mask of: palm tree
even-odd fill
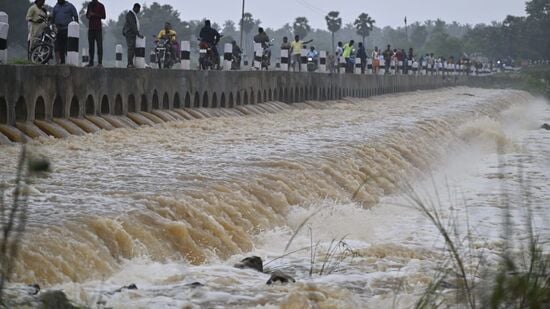
[[[243,17],[240,22],[241,27],[241,31],[245,33],[245,42],[247,42],[243,44],[246,46],[240,46],[245,50],[245,54],[248,49],[247,47],[251,44],[248,43],[248,37],[250,33],[253,29],[256,23],[251,13],[248,12],[243,15]]]
[[[305,38],[307,35],[311,30],[311,28],[308,23],[308,19],[305,17],[297,17],[293,25],[294,35],[299,35],[301,39]]]
[[[354,25],[357,30],[357,34],[362,37],[363,46],[364,44],[365,46],[365,38],[369,36],[370,32],[373,30],[373,26],[375,22],[368,14],[364,13],[363,13],[359,15],[359,17],[355,20]]]
[[[325,19],[327,23],[328,30],[331,32],[332,36],[332,43],[333,51],[335,51],[335,33],[341,29],[342,25],[342,18],[339,17],[339,12],[335,11],[332,11],[328,13],[328,14],[325,18]]]

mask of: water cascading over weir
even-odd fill
[[[65,66],[52,67],[44,66],[0,66],[0,143],[20,142],[26,139],[51,136],[59,138],[121,127],[135,127],[174,120],[201,118],[201,109],[220,109],[220,115],[227,114],[224,110],[233,109],[236,113],[240,106],[276,101],[289,104],[311,100],[321,101],[336,100],[346,97],[364,98],[373,96],[400,92],[431,89],[465,84],[470,76],[389,76],[276,72],[218,72],[135,69],[88,69]]]

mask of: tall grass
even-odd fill
[[[459,306],[473,309],[482,308],[550,308],[550,256],[544,253],[540,237],[534,229],[529,189],[530,185],[520,172],[520,189],[523,205],[515,205],[523,208],[526,213],[525,227],[528,235],[527,240],[519,240],[515,238],[511,220],[512,214],[512,206],[506,190],[501,188],[501,200],[504,218],[502,229],[504,244],[498,255],[496,265],[487,265],[487,256],[473,254],[472,241],[473,237],[468,217],[466,221],[467,229],[466,235],[461,235],[458,231],[459,222],[451,218],[448,222],[443,219],[439,197],[435,202],[431,199],[423,199],[410,185],[406,185],[406,194],[409,200],[434,226],[444,241],[447,258],[440,266],[429,285],[416,304],[415,308],[433,308]]]

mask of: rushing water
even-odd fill
[[[520,91],[457,88],[326,103],[312,102],[290,106],[278,102],[241,108],[244,115],[174,122],[136,129],[120,129],[64,139],[41,138],[31,144],[32,151],[49,157],[54,168],[47,178],[36,179],[28,191],[31,195],[29,224],[16,273],[16,281],[64,289],[73,300],[93,305],[100,295],[109,307],[122,308],[179,307],[266,307],[304,308],[317,304],[323,307],[409,307],[432,277],[432,272],[442,260],[443,246],[436,230],[408,201],[401,188],[407,182],[426,197],[445,196],[437,201],[444,216],[468,216],[469,224],[475,227],[477,249],[491,255],[502,247],[503,197],[507,197],[514,206],[514,231],[523,236],[524,216],[518,189],[526,180],[537,229],[544,241],[550,239],[548,200],[550,196],[550,135],[538,127],[550,119],[550,106]],[[232,264],[253,253],[268,261],[267,270],[281,269],[297,278],[297,284],[265,286],[269,275],[233,268]],[[6,184],[12,183],[18,147],[0,146],[0,174]],[[343,260],[324,262],[332,240],[342,240],[337,250]],[[108,293],[134,282],[140,290]],[[293,234],[311,214],[288,249],[284,250]],[[192,288],[191,282],[201,282],[204,287]],[[314,260],[310,248],[316,247]]]

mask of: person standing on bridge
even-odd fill
[[[56,56],[58,64],[65,64],[65,60],[67,52],[68,44],[68,25],[73,21],[78,22],[78,14],[76,8],[70,3],[64,0],[58,0],[56,5],[54,6],[52,15],[52,19],[58,30],[57,35],[55,42]]]
[[[92,0],[88,5],[86,15],[89,21],[88,37],[89,47],[89,54],[90,58],[87,67],[93,67],[94,63],[95,49],[96,42],[97,43],[98,67],[102,67],[103,53],[102,23],[102,20],[106,19],[106,15],[104,5],[97,0]]]
[[[313,41],[314,40],[310,40],[305,42],[300,40],[300,39],[299,35],[295,35],[295,40],[291,43],[291,47],[290,52],[292,55],[292,63],[293,71],[296,71],[296,65],[298,65],[299,70],[301,73],[301,51],[304,45],[309,43]]]
[[[288,52],[287,57],[291,56],[290,55],[291,44],[288,42],[288,38],[289,37],[285,36],[283,37],[283,41],[280,48],[282,50],[287,50]],[[291,69],[290,68],[290,66],[287,66],[287,70]]]
[[[344,58],[346,65],[346,73],[353,73],[353,68],[354,62],[352,56],[354,56],[354,40],[351,40],[350,42],[344,45],[342,57]]]
[[[48,15],[47,11],[44,7],[45,0],[36,0],[32,6],[28,9],[26,17],[27,21],[31,23],[30,33],[29,40],[30,44],[29,45],[29,54],[32,49],[34,42],[35,38],[36,38],[43,32],[46,27],[46,22]]]
[[[133,62],[135,54],[136,45],[136,41],[137,37],[142,38],[144,37],[140,33],[140,25],[138,15],[141,9],[141,5],[139,3],[135,3],[132,10],[127,13],[125,23],[123,29],[123,34],[126,39],[128,51],[128,63],[127,68],[135,68]]]
[[[365,70],[367,62],[367,53],[364,45],[362,45],[364,44],[360,42],[358,43],[357,58],[359,58],[361,61],[361,74],[365,74]]]
[[[392,50],[391,49],[391,44],[390,46],[388,43],[387,48],[383,53],[383,57],[385,65],[385,74],[390,74],[390,67],[392,58],[394,54]]]

